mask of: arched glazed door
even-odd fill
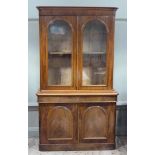
[[[75,46],[76,40],[76,18],[71,16],[69,18],[68,16],[54,17],[50,16],[45,18],[44,23],[42,28],[45,33],[43,33],[44,35],[44,39],[46,40],[46,44],[43,45],[45,50],[41,50],[43,57],[42,56],[43,66],[41,67],[45,68],[43,70],[44,72],[41,83],[45,84],[42,86],[46,89],[53,89],[57,90],[64,89],[75,89],[76,78],[75,71],[75,65],[76,61],[74,61],[76,58],[76,50]]]
[[[79,64],[79,73],[78,71],[79,77],[79,89],[107,89],[109,77],[108,74],[109,67],[107,61],[108,61],[109,53],[109,32],[108,23],[106,23],[106,19],[93,16],[82,16],[84,17],[80,17],[78,26],[79,36],[79,43],[80,41],[79,50],[79,55],[80,59]]]

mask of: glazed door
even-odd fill
[[[110,84],[111,77],[110,73],[111,67],[110,61],[109,60],[113,57],[110,57],[112,52],[112,49],[110,49],[110,37],[111,30],[109,29],[110,27],[110,23],[107,17],[86,16],[82,16],[78,18],[78,45],[79,49],[78,50],[78,68],[78,76],[79,74],[78,81],[79,89],[91,89],[95,90],[100,89],[105,89],[110,88],[111,82]]]
[[[47,16],[45,17],[41,17],[43,18],[42,27],[42,37],[41,43],[43,42],[42,48],[41,50],[42,60],[41,58],[42,64],[42,73],[41,86],[45,89],[63,89],[75,89],[76,73],[76,42],[76,17],[72,16]]]

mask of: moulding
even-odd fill
[[[28,111],[38,111],[38,103],[36,102],[29,102],[28,109]],[[123,107],[121,106],[127,107],[127,101],[117,101],[117,102],[116,108]]]
[[[36,22],[35,21],[39,22],[39,19],[37,18],[28,18],[28,22],[34,22],[32,21]],[[126,23],[127,19],[128,18],[116,18],[115,21],[125,21]]]

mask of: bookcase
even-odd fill
[[[43,151],[54,150],[88,150],[111,149],[115,149],[115,128],[116,110],[117,92],[113,88],[113,75],[114,53],[114,37],[115,15],[117,8],[111,7],[44,7],[38,7],[39,13],[40,48],[40,88],[37,94],[39,109],[39,134],[40,138],[39,143],[39,149]]]

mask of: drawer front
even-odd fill
[[[104,95],[99,96],[91,95],[93,96],[88,95],[90,96],[39,96],[38,98],[38,102],[41,103],[50,103],[48,104],[53,103],[83,103],[98,102],[116,102],[117,98],[117,96],[102,96]]]
[[[39,121],[40,127],[40,143],[43,144],[57,144],[75,143],[77,140],[77,117],[77,105],[69,104],[42,104],[39,106],[40,116],[40,123]]]
[[[85,104],[80,104],[78,108],[78,112],[79,130],[79,142],[82,143],[114,143],[115,139],[115,103],[92,103],[87,103]]]

